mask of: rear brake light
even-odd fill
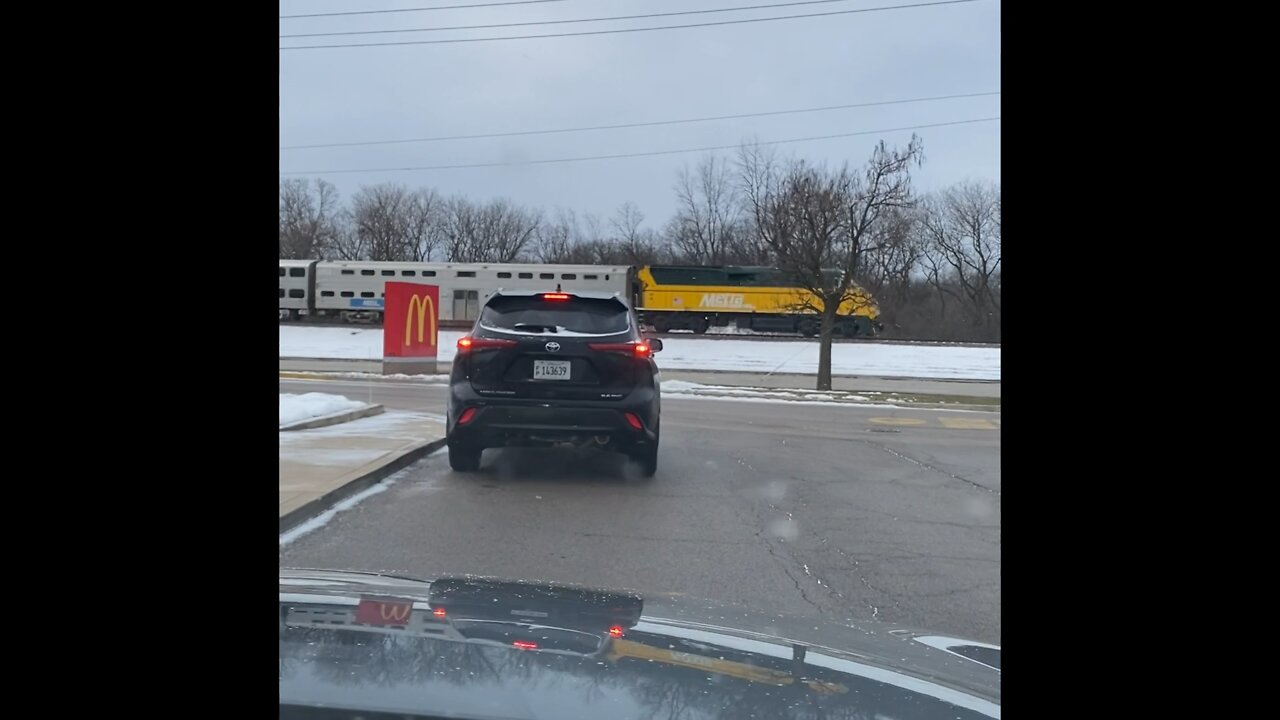
[[[457,342],[457,348],[458,352],[476,351],[480,350],[509,348],[517,346],[517,341],[504,339],[473,338],[469,336],[462,336]]]
[[[588,346],[593,350],[600,352],[608,352],[626,354],[641,358],[649,357],[651,353],[651,348],[647,343],[639,342],[628,342],[626,343],[589,343]]]
[[[445,617],[447,613],[446,608],[436,608],[432,610],[435,617]]]
[[[635,413],[627,412],[624,415],[627,422],[634,430],[641,430],[643,427],[641,420]]]
[[[476,408],[466,408],[459,417],[458,422],[459,425],[466,425],[473,419],[476,413]]]
[[[512,642],[513,647],[521,649],[537,649],[538,645],[534,642],[519,640]]]
[[[620,625],[615,625],[609,628],[608,633],[611,637],[617,638],[622,637],[624,633],[624,629]]]
[[[564,293],[544,293],[540,296],[543,300],[560,301],[568,300],[571,295]]]

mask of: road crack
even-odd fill
[[[887,452],[901,459],[927,469],[944,475],[972,486],[983,491],[1001,496],[1000,490],[986,486],[926,462],[917,459],[886,446],[863,438],[855,438],[860,442]]]

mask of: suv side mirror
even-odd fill
[[[650,347],[651,352],[656,353],[662,351],[663,347],[663,341],[658,338],[651,338],[646,341]]]

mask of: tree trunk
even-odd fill
[[[822,391],[831,390],[832,385],[831,357],[834,322],[839,303],[826,302],[822,315],[819,329],[820,337],[820,350],[817,383],[817,390]]]

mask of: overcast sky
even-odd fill
[[[591,36],[462,43],[280,51],[280,146],[376,141],[649,122],[1000,91],[1000,2],[980,0],[966,3],[734,25]],[[512,162],[733,145],[752,137],[767,141],[871,131],[1000,116],[1000,94],[981,97],[662,126],[440,142],[280,150],[280,172],[327,178],[347,200],[360,186],[391,181],[484,200],[502,196],[522,205],[567,208],[608,218],[622,202],[635,201],[652,227],[659,228],[675,210],[674,182],[679,167],[695,164],[704,153],[481,168],[339,173],[331,171]],[[792,3],[798,0],[557,0],[496,7],[279,20],[280,34],[364,31],[559,20]],[[280,46],[403,41],[557,33],[708,22],[900,5],[928,0],[842,0],[767,9],[634,20],[488,29],[281,39]],[[923,191],[968,178],[999,180],[1001,122],[997,121],[921,129],[926,161],[914,176]],[[778,152],[819,162],[862,164],[878,140],[901,145],[911,138],[909,130],[779,145]],[[280,0],[280,15],[490,3],[499,0]]]

